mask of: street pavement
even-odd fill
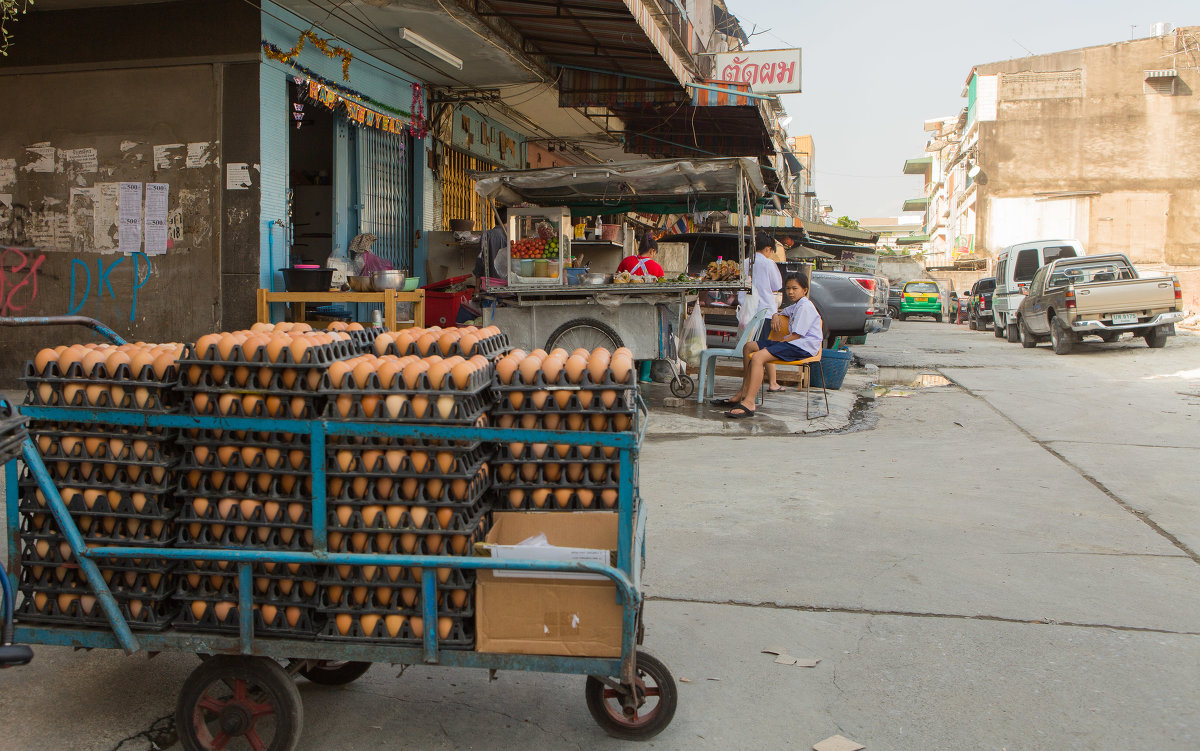
[[[899,323],[854,351],[885,382],[849,431],[816,435],[706,435],[650,433],[641,463],[642,494],[648,505],[646,649],[664,660],[679,681],[679,709],[673,724],[646,746],[661,749],[805,749],[836,733],[874,749],[1194,749],[1200,746],[1200,519],[1194,503],[1200,440],[1200,337],[1175,337],[1161,350],[1148,350],[1141,341],[1083,345],[1077,355],[1055,356],[1044,346],[1032,351],[965,327],[914,321]],[[492,683],[482,671],[377,667],[349,687],[330,689],[300,681],[306,716],[303,749],[550,749],[626,747],[602,734],[585,709],[582,677],[503,673]],[[4,749],[108,749],[172,710],[178,689],[197,660],[181,655],[135,656],[39,647],[33,665],[0,673],[0,720]],[[764,648],[821,661],[811,669],[777,664]],[[927,389],[904,386],[920,372],[942,373],[951,384]]]

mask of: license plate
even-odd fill
[[[1112,320],[1113,324],[1121,325],[1122,324],[1135,324],[1138,322],[1138,318],[1137,314],[1127,313],[1112,314]]]

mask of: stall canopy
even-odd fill
[[[630,212],[667,213],[702,211],[738,211],[739,191],[744,191],[743,198],[753,207],[766,190],[761,169],[753,158],[723,158],[686,160],[657,160],[537,169],[471,173],[480,195],[509,205],[524,202],[545,206],[566,206],[575,214],[613,214]]]

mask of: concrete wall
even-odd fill
[[[1128,252],[1140,266],[1179,270],[1186,276],[1200,264],[1200,86],[1200,70],[1181,53],[1186,43],[1196,48],[1200,27],[1192,27],[1164,36],[977,66],[978,75],[999,75],[997,120],[979,123],[978,157],[987,181],[978,187],[977,249],[996,255],[1000,238],[1060,225],[1083,241],[1091,253]],[[1145,70],[1172,68],[1179,70],[1173,94],[1156,92],[1145,84]],[[1015,219],[1011,198],[1028,202]],[[1200,289],[1188,289],[1195,310]]]
[[[229,162],[257,163],[257,92],[258,23],[255,9],[235,0],[201,0],[194,2],[32,13],[20,19],[17,43],[0,69],[0,96],[13,107],[0,134],[0,198],[12,206],[0,208],[0,315],[58,315],[74,313],[100,318],[129,340],[187,341],[220,326],[242,325],[252,319],[257,275],[257,186],[242,191],[224,191],[222,166]],[[169,247],[163,255],[117,253],[116,204],[110,191],[120,182],[168,184]],[[85,330],[0,329],[1,383],[12,386],[18,364],[41,345],[90,339]],[[189,168],[188,145],[197,157]]]

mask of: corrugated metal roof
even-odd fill
[[[639,89],[676,90],[682,100],[689,95],[682,87],[694,79],[687,65],[672,47],[666,34],[642,0],[560,0],[552,3],[545,0],[489,0],[490,11],[478,13],[485,18],[490,15],[503,19],[521,34],[527,51],[545,56],[552,64],[581,66],[632,76],[679,82],[674,84],[632,79]]]

